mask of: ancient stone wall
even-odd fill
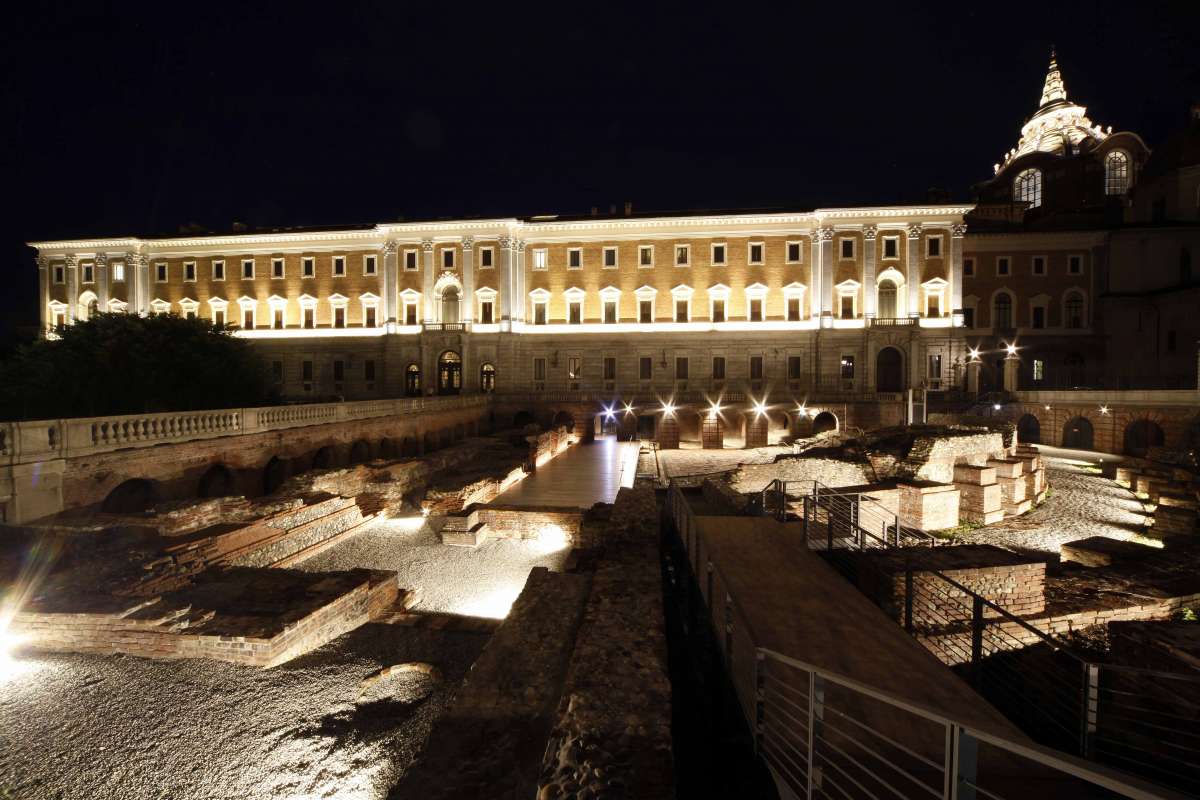
[[[759,492],[775,479],[808,482],[815,480],[833,488],[861,485],[873,482],[874,476],[869,464],[827,458],[785,455],[768,464],[744,464],[731,474],[731,484],[736,491],[743,493]]]

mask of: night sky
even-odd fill
[[[1085,105],[1096,123],[1140,132],[1150,146],[1184,123],[1189,102],[1200,97],[1200,3],[1021,3],[918,6],[831,3],[821,12],[796,3],[787,11],[742,3],[668,6],[563,3],[535,13],[528,4],[379,3],[379,8],[332,3],[253,8],[246,4],[41,4],[6,18],[2,45],[3,173],[9,208],[2,223],[0,326],[37,321],[36,270],[24,240],[95,235],[172,234],[188,223],[225,231],[237,220],[253,227],[369,223],[407,218],[585,213],[632,201],[635,212],[707,208],[790,208],[922,201],[935,186],[962,200],[1016,141],[1021,123],[1036,108],[1051,44],[1056,44],[1069,96]]]

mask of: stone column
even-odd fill
[[[67,320],[70,325],[76,320],[79,289],[79,282],[78,267],[79,259],[76,254],[66,255],[65,263],[67,286]]]
[[[981,364],[981,360],[977,357],[973,357],[967,362],[966,369],[966,390],[969,396],[977,396],[979,393],[979,384]]]
[[[921,317],[920,298],[920,289],[922,269],[920,251],[920,241],[922,233],[922,227],[915,223],[908,226],[908,243],[906,265],[907,300],[906,305],[907,317]]]
[[[719,414],[709,412],[701,421],[701,440],[703,449],[723,449],[724,424]]]
[[[825,227],[820,230],[821,244],[821,283],[820,288],[822,325],[825,317],[832,320],[833,314],[833,236],[834,232],[833,228]]]
[[[951,233],[951,277],[950,281],[951,287],[949,301],[955,325],[961,324],[963,313],[963,256],[964,240],[966,229],[966,225],[953,225]]]
[[[1014,353],[1010,353],[1005,357],[1003,366],[1004,372],[1004,390],[1008,392],[1016,392],[1019,388],[1019,366],[1020,360],[1018,355]]]
[[[744,447],[748,449],[768,446],[768,420],[765,414],[748,413],[746,419],[746,429]]]
[[[423,286],[422,290],[423,304],[423,318],[425,323],[429,324],[436,321],[433,292],[435,283],[434,266],[434,244],[432,239],[422,239],[421,244],[423,255]]]
[[[149,260],[147,255],[140,251],[133,251],[128,254],[126,261],[128,273],[127,278],[133,291],[133,299],[129,303],[131,312],[145,317],[149,312]]]
[[[876,226],[869,225],[864,227],[863,232],[863,305],[864,318],[869,319],[876,317],[876,246],[877,230]]]
[[[475,302],[474,294],[475,288],[473,238],[469,236],[464,236],[461,241],[462,249],[462,270],[463,296],[460,303],[460,321],[469,324],[474,320]]]
[[[107,312],[110,295],[110,285],[108,263],[108,256],[103,253],[98,253],[95,258],[94,266],[98,300],[97,304],[99,312]]]
[[[525,256],[526,242],[522,240],[514,240],[514,265],[513,269],[514,281],[514,287],[512,297],[512,312],[515,319],[526,320],[526,280],[525,275],[526,271]]]
[[[815,320],[819,320],[821,308],[821,263],[820,230],[812,230],[811,235],[811,284],[808,288],[808,294],[810,302],[810,311],[809,316]]]
[[[383,321],[389,330],[393,329],[399,318],[398,297],[398,246],[396,240],[387,240],[381,249],[382,261],[382,284],[383,306],[381,310],[383,315]]]
[[[39,282],[39,292],[40,306],[39,317],[41,324],[41,330],[44,335],[49,329],[52,322],[49,309],[49,290],[50,286],[49,259],[45,256],[38,254],[37,259]]]
[[[679,445],[680,434],[678,421],[674,414],[668,413],[664,413],[659,423],[656,433],[656,440],[660,449],[678,449]]]
[[[498,263],[499,301],[499,319],[501,330],[506,332],[511,329],[511,296],[512,288],[511,265],[513,260],[512,241],[509,237],[500,237],[498,243]]]

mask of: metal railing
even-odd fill
[[[1167,800],[1182,796],[1112,769],[1052,749],[988,732],[879,688],[758,645],[753,626],[720,565],[705,556],[695,515],[680,485],[670,485],[665,509],[687,554],[693,578],[708,608],[710,621],[741,711],[754,735],[755,750],[769,767],[782,798],[932,797],[937,798],[1023,798],[1044,793],[1062,797],[1120,797]]]
[[[761,499],[757,505],[781,521],[796,517],[803,523],[806,541],[809,547],[816,549],[815,543],[824,543],[824,549],[833,550],[837,540],[850,538],[853,548],[919,546],[934,546],[939,541],[926,532],[903,525],[899,514],[885,507],[880,499],[865,493],[831,488],[815,480],[791,481],[775,479],[760,492]]]

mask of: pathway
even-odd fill
[[[498,496],[493,503],[505,505],[543,506],[572,506],[588,509],[597,502],[612,503],[621,484],[621,459],[625,444],[617,442],[614,437],[602,437],[593,442],[576,445],[541,466],[534,472]]]
[[[1119,456],[1044,446],[1038,448],[1044,458],[1051,495],[1042,505],[1025,515],[974,531],[964,537],[968,542],[992,544],[1014,550],[1057,555],[1063,543],[1091,536],[1101,536],[1121,540],[1136,539],[1145,523],[1145,514],[1141,503],[1131,492],[1099,474],[1099,460],[1119,460]]]

